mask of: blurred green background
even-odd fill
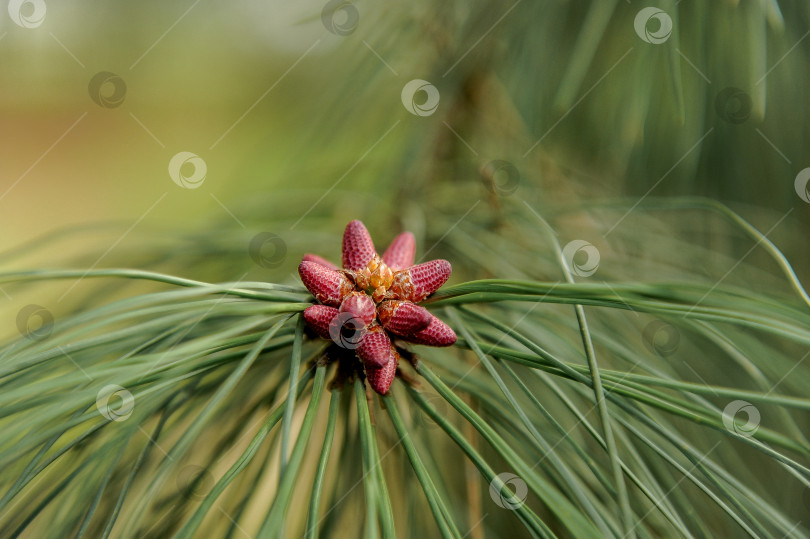
[[[437,213],[451,223],[493,206],[487,184],[487,167],[492,160],[511,162],[519,177],[505,194],[550,211],[565,204],[596,203],[619,196],[633,202],[676,195],[713,197],[733,206],[781,247],[806,280],[810,266],[804,232],[810,224],[810,206],[797,196],[793,179],[809,165],[807,103],[810,7],[804,2],[765,0],[657,3],[673,28],[668,34],[656,17],[637,21],[642,5],[631,2],[535,2],[355,3],[234,1],[226,4],[201,0],[186,2],[13,2],[0,15],[0,251],[34,242],[44,234],[64,227],[97,223],[24,262],[49,266],[75,252],[92,251],[87,262],[110,263],[145,231],[176,237],[209,226],[278,233],[294,254],[307,248],[287,232],[337,230],[357,216],[378,227],[435,229],[434,240],[447,230]],[[400,94],[404,85],[415,78],[430,82],[441,96],[436,112],[419,117],[406,111]],[[172,156],[189,151],[204,160],[208,173],[195,190],[173,183],[168,168]],[[676,228],[725,245],[735,240],[723,232],[712,240],[715,222],[676,217]],[[645,224],[623,210],[603,219],[601,234],[628,233]],[[207,275],[201,268],[186,267],[188,277]],[[234,250],[246,252],[249,233]]]
[[[730,205],[784,251],[803,283],[810,282],[810,207],[793,185],[798,173],[810,166],[810,128],[807,92],[810,82],[810,4],[801,0],[636,1],[394,2],[139,1],[27,2],[13,0],[0,4],[0,254],[3,271],[34,267],[137,267],[199,279],[298,282],[293,268],[306,250],[336,258],[340,232],[350,219],[363,219],[381,246],[402,228],[415,231],[421,256],[446,257],[454,263],[453,284],[481,276],[558,281],[560,268],[551,256],[532,211],[549,218],[563,243],[582,237],[598,247],[603,262],[595,282],[682,282],[755,288],[786,303],[798,301],[779,269],[755,241],[708,211],[664,211],[655,201],[675,202],[678,197],[709,197]],[[59,281],[27,295],[0,288],[0,310],[7,334],[17,335],[15,319],[23,306],[38,301],[58,318],[67,311],[123,295],[122,284]],[[422,91],[405,101],[402,88],[417,78],[433,86],[440,97],[437,109],[414,115],[406,106],[422,107],[429,95]],[[284,252],[265,252],[272,264],[251,261],[250,241],[262,232],[282,239]],[[202,161],[175,169],[175,178],[207,171],[192,190],[176,183],[169,171],[173,156],[189,151]],[[729,372],[705,360],[708,379],[731,383]],[[58,305],[73,288],[92,293]],[[798,497],[787,491],[791,512],[801,512]],[[642,343],[640,331],[631,330],[630,347]],[[525,229],[504,215],[521,212]],[[761,477],[778,483],[765,467]]]

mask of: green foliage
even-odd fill
[[[807,255],[798,212],[784,208],[791,189],[773,190],[771,179],[796,175],[767,145],[718,121],[712,102],[720,89],[734,83],[751,91],[751,118],[790,155],[799,154],[808,126],[803,110],[765,106],[767,92],[791,103],[803,87],[786,74],[807,62],[801,47],[761,86],[756,80],[800,39],[810,15],[805,4],[764,1],[662,4],[679,23],[668,48],[643,47],[632,31],[637,7],[618,2],[522,2],[511,8],[493,2],[364,10],[361,29],[318,65],[330,82],[312,120],[282,142],[298,149],[284,171],[271,171],[272,196],[227,204],[240,219],[239,229],[228,215],[170,235],[143,226],[131,236],[140,244],[112,253],[98,269],[98,253],[52,257],[54,250],[87,228],[60,231],[2,255],[0,286],[53,310],[55,323],[8,337],[0,352],[0,536],[377,537],[810,536],[810,398],[807,391],[810,299],[781,245],[798,269]],[[386,397],[369,393],[360,379],[343,380],[322,358],[325,342],[307,337],[299,314],[313,301],[292,271],[304,251],[334,257],[340,229],[352,218],[362,218],[380,240],[404,228],[415,231],[423,258],[446,257],[454,266],[453,280],[426,303],[459,333],[458,345],[447,349],[416,348]],[[442,106],[434,117],[392,117],[390,110],[403,81],[418,76],[441,82]],[[288,253],[270,267],[251,259],[250,240],[266,230],[282,236]],[[493,159],[510,159],[521,173],[515,192],[500,190],[486,164]],[[756,202],[779,210],[739,208],[696,196],[661,198],[666,190]],[[583,237],[601,258],[593,274],[566,247]],[[46,254],[53,269],[14,270],[30,254]],[[768,171],[769,181],[739,183],[740,172]],[[264,176],[255,156],[244,161],[246,176]],[[393,78],[369,47],[403,74]],[[745,35],[743,52],[721,41]],[[682,58],[710,73],[708,86]],[[299,189],[289,178],[315,178]],[[648,195],[605,199],[613,192]],[[661,193],[651,191],[675,169]],[[50,299],[70,286],[66,302]]]
[[[0,275],[2,282],[26,283],[78,277],[155,282],[156,290],[96,304],[58,319],[47,335],[33,333],[8,342],[2,349],[0,384],[2,488],[0,519],[4,537],[26,531],[39,536],[165,534],[329,535],[363,530],[370,536],[425,533],[450,537],[508,529],[538,536],[750,534],[757,537],[806,534],[805,509],[790,500],[801,499],[810,478],[806,432],[810,407],[803,382],[808,368],[795,354],[810,343],[810,314],[798,291],[792,302],[732,286],[703,284],[697,279],[650,283],[576,279],[546,224],[536,227],[529,211],[505,221],[521,233],[497,237],[502,253],[518,248],[513,242],[545,238],[547,248],[508,261],[513,268],[528,268],[525,278],[474,280],[444,287],[427,302],[460,333],[457,348],[414,350],[420,356],[414,367],[400,366],[415,382],[397,381],[389,397],[368,396],[361,380],[333,388],[329,407],[320,405],[332,367],[319,361],[324,344],[303,336],[299,314],[310,302],[301,286],[248,282],[212,284],[144,271],[118,270],[17,272]],[[556,282],[531,279],[534,268],[559,266],[571,278]],[[675,346],[643,331],[657,320],[681,339]],[[467,235],[447,235],[442,248],[470,252]],[[759,415],[754,424],[727,407],[740,400]],[[786,259],[775,259],[792,285],[802,291]],[[412,522],[416,515],[430,515],[434,524]],[[490,242],[481,229],[475,238]]]

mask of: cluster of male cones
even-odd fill
[[[456,335],[452,329],[418,304],[443,285],[451,274],[451,264],[445,260],[436,260],[414,265],[415,241],[413,234],[405,231],[394,239],[382,256],[378,255],[368,231],[361,221],[353,220],[345,229],[342,246],[342,269],[317,255],[306,254],[299,266],[299,273],[305,287],[311,292],[318,302],[305,310],[303,315],[307,323],[320,337],[331,340],[341,348],[353,352],[361,362],[367,380],[372,389],[381,395],[387,393],[396,375],[401,348],[396,345],[399,340],[431,346],[448,346],[456,343]]]

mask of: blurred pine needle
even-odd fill
[[[245,228],[224,219],[172,237],[145,227],[137,232],[139,243],[94,268],[95,252],[64,256],[47,268],[15,269],[31,253],[48,252],[81,229],[62,231],[3,254],[0,285],[37,301],[71,285],[71,296],[43,327],[27,327],[0,347],[0,537],[184,537],[494,537],[709,536],[802,537],[810,535],[810,398],[806,381],[810,373],[810,299],[781,245],[803,245],[799,217],[781,211],[788,197],[767,196],[768,207],[733,210],[715,198],[668,196],[672,187],[638,198],[696,144],[677,172],[679,192],[718,173],[707,195],[748,190],[755,200],[769,183],[733,184],[730,168],[785,171],[782,162],[747,148],[711,111],[716,92],[732,83],[749,89],[754,119],[785,128],[778,143],[788,148],[809,128],[783,109],[765,114],[766,90],[789,99],[802,89],[783,73],[807,60],[803,48],[761,86],[756,79],[801,36],[810,16],[806,3],[761,0],[735,3],[661,4],[679,23],[669,51],[641,47],[630,25],[637,9],[619,2],[495,4],[362,8],[363,26],[324,66],[341,83],[325,92],[322,123],[303,130],[298,172],[322,179],[317,186],[291,187],[239,206]],[[457,347],[413,350],[417,357],[385,398],[368,394],[361,379],[332,385],[335,367],[322,361],[323,342],[304,337],[300,314],[312,300],[291,272],[304,251],[331,255],[341,228],[351,218],[362,218],[380,239],[406,228],[416,232],[423,255],[453,262],[454,279],[427,302],[460,334]],[[408,118],[395,125],[384,104],[369,97],[402,86],[374,56],[354,54],[368,44],[408,79],[442,80],[442,109],[426,124]],[[332,186],[323,202],[317,198],[337,170],[347,170],[361,153],[327,142],[357,107],[369,108],[350,143],[361,146],[398,126],[357,169],[352,185]],[[280,232],[286,252],[267,266],[249,252],[250,239],[267,230]],[[582,271],[582,253],[566,254],[570,241],[587,238],[600,257],[594,272]],[[488,163],[497,157],[519,169],[515,190],[505,188]],[[614,64],[621,74],[606,90],[578,103]],[[713,74],[710,86],[683,64],[682,56]],[[752,29],[743,51],[731,49],[741,27]],[[790,231],[772,240],[768,228],[784,219]],[[559,163],[583,161],[576,171]]]

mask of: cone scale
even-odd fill
[[[303,314],[306,323],[320,338],[331,339],[345,351],[339,357],[347,357],[345,352],[352,353],[363,370],[369,387],[379,394],[387,394],[397,374],[399,355],[396,343],[408,342],[432,346],[450,346],[456,342],[455,331],[418,304],[432,294],[447,281],[452,271],[450,263],[445,260],[434,260],[414,265],[416,245],[413,233],[404,232],[395,237],[382,256],[377,253],[371,236],[362,222],[355,220],[347,225],[343,235],[341,257],[342,269],[316,254],[306,254],[299,266],[299,274],[305,287],[312,293],[318,303],[307,308]],[[349,319],[358,341],[344,340],[333,326],[338,322],[342,325]]]

